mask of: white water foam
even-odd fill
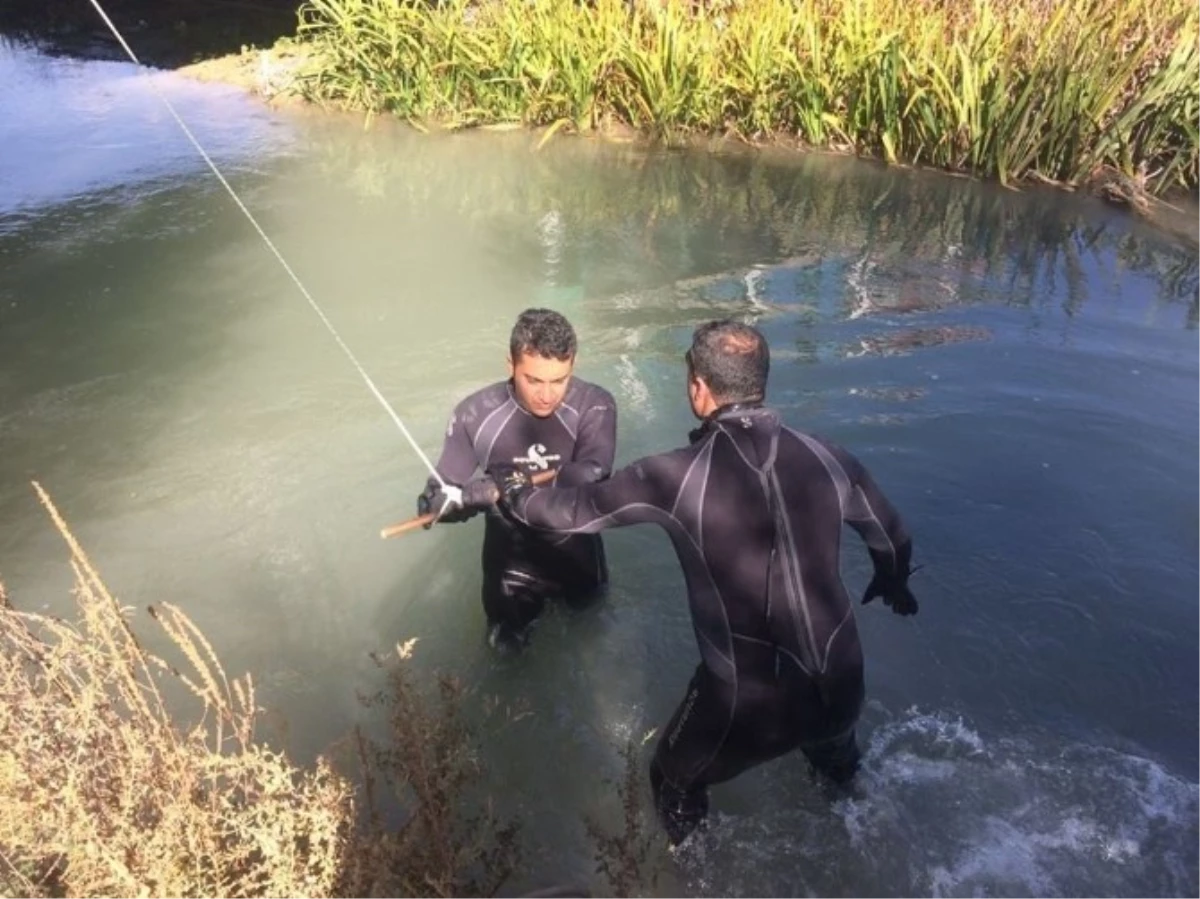
[[[746,812],[720,812],[736,800],[716,801],[711,829],[681,852],[688,892],[710,895],[1197,895],[1200,787],[1152,761],[1103,747],[1030,738],[986,738],[960,717],[912,710],[875,730],[866,742],[862,772],[849,795],[832,801],[797,773],[799,762],[783,761],[731,791],[737,800],[766,781]]]

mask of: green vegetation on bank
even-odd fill
[[[622,124],[662,140],[693,134],[730,134],[752,140],[787,140],[993,177],[1006,182],[1030,176],[1076,185],[1103,172],[1117,172],[1154,192],[1197,185],[1200,150],[1200,73],[1197,8],[1192,0],[721,0],[701,5],[678,0],[594,0],[445,0],[308,0],[300,10],[299,38],[312,54],[300,88],[309,99],[454,126],[511,123],[584,131]]]

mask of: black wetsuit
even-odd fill
[[[798,748],[835,781],[849,779],[859,763],[854,728],[864,699],[863,662],[852,604],[839,574],[839,551],[843,522],[862,535],[878,565],[904,567],[911,543],[898,515],[858,460],[837,445],[785,427],[776,412],[767,408],[734,406],[719,410],[694,432],[688,447],[638,460],[601,483],[567,490],[526,489],[513,499],[512,515],[532,526],[569,534],[589,534],[608,528],[654,521],[668,531],[682,566],[701,660],[685,697],[658,743],[651,774],[659,809],[672,839],[680,839],[707,813],[707,785],[726,781],[748,768]]]
[[[446,482],[462,486],[479,468],[485,471],[497,463],[522,467],[532,474],[556,468],[555,484],[570,486],[590,483],[609,476],[615,455],[617,414],[614,398],[603,388],[573,377],[561,405],[547,418],[537,418],[519,405],[507,380],[488,386],[467,397],[456,406],[449,423],[437,469]],[[561,536],[535,532],[505,516],[497,507],[487,511],[482,553],[483,580],[482,599],[489,626],[501,625],[507,638],[519,635],[541,613],[547,596],[556,595],[577,603],[589,600],[607,583],[608,575],[602,539],[596,535]]]

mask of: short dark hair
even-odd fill
[[[521,313],[513,328],[510,339],[510,357],[515,364],[522,354],[528,354],[565,361],[572,359],[577,352],[577,342],[574,329],[566,318],[553,310],[538,308],[530,308]]]
[[[689,373],[702,379],[707,385],[717,403],[762,402],[765,396],[770,361],[768,344],[762,333],[752,326],[729,319],[705,323],[695,329],[691,346],[686,355]]]

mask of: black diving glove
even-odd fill
[[[919,607],[918,601],[907,586],[908,579],[915,569],[910,567],[912,547],[910,542],[904,544],[896,550],[895,562],[891,553],[869,549],[875,568],[874,574],[863,595],[862,604],[867,604],[877,597],[882,597],[884,603],[896,614],[904,616],[917,614]]]
[[[477,512],[484,511],[496,504],[500,497],[500,492],[492,476],[486,473],[477,476],[468,481],[462,488],[462,504],[465,509]]]
[[[461,505],[455,503],[437,520],[441,522],[454,523],[464,521],[494,505],[499,497],[499,490],[491,476],[484,474],[473,478],[461,487]],[[440,510],[447,499],[439,484],[431,478],[424,492],[418,498],[418,514],[423,515]],[[433,523],[425,525],[426,530]]]
[[[489,469],[488,473],[499,492],[501,499],[507,504],[511,506],[523,491],[533,488],[531,476],[524,469],[505,464],[498,464]]]
[[[457,503],[453,502],[447,507],[447,498],[439,482],[431,478],[427,483],[426,488],[417,498],[417,513],[422,516],[430,514],[438,515],[445,508],[444,512],[436,520],[440,523],[457,523],[467,521],[479,511]],[[432,521],[422,526],[427,530],[433,525]]]

